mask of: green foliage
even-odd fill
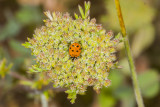
[[[31,48],[33,46],[28,42],[26,42],[21,45],[27,48]]]
[[[121,70],[112,70],[109,76],[109,80],[110,78],[112,82],[112,85],[109,87],[113,90],[114,90],[120,87],[122,84],[124,80],[124,75],[119,71]]]
[[[32,88],[32,89],[39,90],[40,90],[44,87],[42,86],[47,86],[49,84],[50,80],[48,77],[47,79],[45,75],[47,74],[43,73],[39,74],[41,75],[36,75],[36,77],[33,81],[29,80],[21,80],[18,82],[22,85],[28,86]],[[47,93],[46,94],[47,96]]]
[[[120,0],[121,5],[122,9],[122,13],[124,18],[125,26],[126,24],[127,32],[130,33],[128,34],[133,33],[139,29],[140,29],[147,25],[151,23],[155,15],[155,11],[152,7],[147,4],[144,4],[143,0],[130,0],[124,1],[126,0]],[[106,26],[117,31],[121,31],[120,30],[119,24],[116,23],[118,23],[118,19],[116,13],[115,4],[114,6],[114,1],[110,0],[106,0],[106,7],[108,14],[102,17],[102,22],[104,22],[104,24],[108,24]]]
[[[20,79],[19,84],[26,86],[33,87],[33,82],[31,81],[26,81],[28,80],[24,81],[26,80],[21,80]]]
[[[4,58],[0,63],[0,75],[3,79],[7,73],[9,73],[12,66],[12,64],[7,65],[6,59]]]
[[[24,47],[20,45],[22,44],[18,41],[13,39],[9,41],[9,44],[11,48],[17,52],[25,55],[29,55],[30,51],[31,50],[24,48]]]
[[[29,67],[29,72],[31,73],[42,72],[44,69],[39,68],[37,65],[33,65],[30,69]]]
[[[25,64],[24,66],[22,65],[26,62],[24,62],[26,58],[31,58],[30,52],[32,52],[28,49],[24,48],[21,44],[22,43],[18,41],[13,39],[10,39],[8,42],[10,47],[12,50],[13,51],[20,56],[16,57],[15,56],[12,60],[12,61],[14,64],[14,68],[16,68],[20,66],[21,64],[21,67],[27,66]]]
[[[11,18],[9,18],[7,23],[0,31],[0,41],[2,41],[8,38],[14,37],[15,36],[20,32],[21,26],[16,20],[17,19]]]
[[[133,35],[133,43],[131,39],[131,47],[133,54],[134,57],[137,57],[146,49],[152,44],[154,39],[155,39],[155,32],[152,22],[156,13],[154,8],[153,8],[148,4],[147,3],[145,4],[143,0],[127,0],[127,2],[124,0],[120,0],[121,5],[122,9],[122,13],[124,18],[124,20],[126,27],[127,32],[129,35],[129,36]],[[116,10],[113,1],[109,0],[106,0],[106,3],[107,15],[102,16],[101,20],[107,28],[112,29],[119,32],[120,28],[118,24],[118,19],[116,14]],[[124,47],[120,47],[118,48],[122,48]],[[146,38],[145,39],[145,40],[142,39]]]
[[[99,99],[100,107],[114,107],[116,103],[116,99],[111,95],[109,93],[105,93],[103,90],[99,96]]]
[[[123,66],[122,67],[121,71],[120,69],[121,73],[122,73],[127,76],[130,76],[130,70],[128,62],[128,59],[126,58],[124,58],[119,61],[119,65]]]
[[[49,90],[44,91],[43,93],[47,100],[48,100],[51,95],[50,96]]]
[[[10,56],[7,50],[5,50],[7,49],[0,46],[0,60],[4,58],[9,59],[10,57]]]
[[[133,38],[132,46],[132,50],[134,57],[137,57],[138,56],[146,49],[152,44],[155,38],[155,32],[154,27],[150,24],[148,25],[147,25],[140,29],[139,30],[135,35]]]
[[[85,2],[85,10],[84,12],[82,8],[79,4],[78,6],[81,16],[81,17],[79,17],[80,19],[82,17],[82,19],[84,19],[88,18],[90,10],[90,2]],[[78,16],[75,12],[75,18],[78,19],[78,17]]]
[[[23,25],[28,25],[34,23],[39,23],[42,19],[41,13],[37,7],[25,6],[23,6],[16,14],[15,16],[18,22],[22,24]]]
[[[64,92],[68,94],[68,97],[67,98],[72,100],[70,101],[72,104],[76,102],[75,101],[77,95],[76,90],[68,90]]]
[[[20,8],[20,10],[16,12],[15,16],[11,15],[7,15],[7,23],[0,31],[0,41],[2,41],[8,38],[11,38],[18,35],[18,34],[22,28],[24,26],[35,23],[39,23],[42,18],[42,16],[39,10],[37,9],[39,8],[34,7],[30,7],[27,6]],[[7,11],[7,14],[9,14],[11,13]]]
[[[125,82],[125,75],[119,70],[113,70],[115,71],[111,71],[109,77],[111,80],[112,84],[111,86],[107,88],[103,88],[98,98],[99,98],[100,107],[114,107],[116,104],[117,100],[120,100],[122,103],[122,107],[133,107],[134,103],[134,97],[133,93],[134,93],[131,87],[125,84],[126,80]]]
[[[160,83],[158,71],[153,69],[149,69],[151,70],[148,70],[142,73],[138,76],[139,81],[141,90],[142,90],[142,93],[145,97],[152,98],[156,95],[157,95],[160,89],[159,83]]]

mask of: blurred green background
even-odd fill
[[[27,40],[27,37],[32,37],[34,32],[35,28],[39,27],[43,25],[43,21],[42,20],[46,18],[43,13],[44,11],[48,10],[52,11],[69,12],[74,17],[74,12],[78,13],[78,4],[83,5],[85,0],[0,0],[0,59],[1,63],[0,80],[0,107],[42,107],[43,95],[47,97],[49,107],[136,107],[137,105],[135,100],[129,68],[127,60],[125,54],[123,43],[120,44],[117,49],[118,51],[117,56],[119,61],[119,65],[122,66],[122,69],[114,70],[110,72],[109,78],[112,82],[112,85],[110,87],[102,89],[100,94],[97,95],[92,89],[92,87],[88,87],[88,90],[84,96],[78,95],[77,99],[75,104],[70,104],[69,100],[67,100],[67,95],[60,89],[53,89],[49,88],[43,90],[43,85],[46,85],[47,83],[39,77],[34,74],[27,73],[28,68],[35,62],[33,61],[34,57],[30,55],[30,51],[22,46],[20,45]],[[139,82],[144,101],[145,107],[160,107],[160,0],[120,0],[123,15],[130,41],[132,53],[134,57]],[[96,18],[98,23],[103,25],[107,31],[114,30],[112,31],[116,34],[120,32],[119,24],[115,9],[114,0],[91,0],[91,13],[90,11],[91,18]],[[6,60],[5,62],[4,57]]]

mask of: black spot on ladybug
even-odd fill
[[[79,47],[78,45],[77,47]]]
[[[74,50],[71,51],[74,52]]]
[[[75,51],[78,52],[78,51],[79,50]]]
[[[71,47],[70,48],[71,50]]]

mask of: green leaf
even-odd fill
[[[78,16],[75,12],[74,15],[77,20],[78,18]]]
[[[120,99],[127,99],[131,97],[131,96],[134,97],[134,94],[132,93],[134,93],[131,87],[130,87],[126,85],[121,85],[121,87],[117,88],[115,92],[114,90],[114,94]]]
[[[0,46],[0,60],[4,58],[4,57],[9,60],[10,58],[11,60],[8,50],[5,48]]]
[[[122,66],[122,69],[120,69],[121,73],[123,73],[128,76],[130,76],[130,69],[129,65],[128,60],[127,58],[124,58],[119,61],[119,65]]]
[[[76,95],[76,90],[68,90],[64,92],[68,94],[68,97],[66,98],[71,99],[70,101],[72,104],[75,103],[76,96],[77,94]]]
[[[139,75],[138,76],[140,86],[142,94],[146,97],[151,98],[152,98],[157,95],[160,89],[159,84],[159,76],[158,71],[151,69],[149,70],[148,70],[144,72]]]
[[[42,70],[38,70],[33,68],[29,68],[29,71],[27,71],[33,73],[42,72]]]
[[[79,4],[78,6],[79,10],[83,19],[85,18],[85,16],[82,8]]]
[[[86,4],[86,0],[84,3],[85,5],[85,9],[89,8],[88,7],[87,2]]]
[[[33,46],[28,42],[26,42],[21,45],[27,48],[31,48]]]
[[[39,23],[42,19],[42,15],[40,14],[42,14],[38,8],[36,7],[28,6],[24,6],[18,11],[17,12],[15,16],[18,21],[23,25],[26,25],[34,23]]]
[[[37,71],[42,72],[44,70],[35,66],[31,66]]]
[[[155,33],[153,25],[149,24],[150,25],[147,25],[140,29],[135,35],[133,39],[132,46],[132,48],[133,56],[136,57],[138,56],[146,49],[154,42],[155,37]]]
[[[28,72],[32,73],[41,72],[44,70],[45,71],[47,70],[43,69],[42,69],[37,66],[39,65],[32,65],[32,67],[30,67]]]
[[[15,19],[9,19],[5,26],[0,30],[0,41],[2,41],[8,38],[14,37],[15,36],[20,32],[21,26]]]
[[[47,100],[49,99],[50,95],[49,91],[47,90],[48,91],[44,91],[43,93]]]
[[[89,0],[87,4],[85,0],[85,18],[87,18],[89,14],[90,4],[90,3]]]
[[[22,56],[18,56],[18,57],[13,58],[14,68],[17,68],[22,67],[22,66],[24,62],[24,58],[26,57]]]
[[[135,101],[134,98],[134,91],[130,86],[124,85],[121,84],[121,87],[118,88],[113,92],[117,99],[118,97],[119,101],[120,99],[122,103],[122,107],[134,107],[135,102],[133,101]]]
[[[11,71],[10,70],[13,64],[11,64],[7,65],[7,60],[5,58],[1,61],[0,62],[0,75],[3,79],[7,73]]]
[[[29,81],[20,80],[19,83],[26,86],[32,86],[33,84],[33,82]]]
[[[104,90],[102,91],[101,92],[98,97],[98,101],[100,105],[100,107],[114,107],[116,103],[116,99],[113,97],[114,96],[108,93],[107,94],[105,90]]]
[[[16,51],[21,53],[24,54],[30,55],[30,50],[23,47],[19,41],[15,40],[13,40],[13,39],[9,41],[9,43],[10,47]],[[30,46],[28,45],[30,44],[26,43],[27,46]]]
[[[108,88],[112,88],[110,89],[114,90],[120,86],[122,84],[123,80],[123,74],[118,70],[114,70],[110,72],[109,79],[110,79],[112,83],[110,87]]]
[[[115,39],[119,39],[121,37],[121,33],[117,33],[119,34],[115,35]]]

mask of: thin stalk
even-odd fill
[[[48,102],[45,95],[43,94],[39,95],[41,96],[41,99],[42,107],[48,107]]]
[[[133,59],[130,48],[128,37],[126,31],[125,25],[124,23],[122,14],[120,5],[119,0],[115,0],[115,2],[117,13],[119,20],[120,25],[122,34],[124,39],[124,43],[127,57],[128,57],[128,60],[130,68],[132,79],[134,90],[136,99],[138,106],[139,107],[144,107],[144,105],[140,90],[137,78],[137,74],[136,73]]]

